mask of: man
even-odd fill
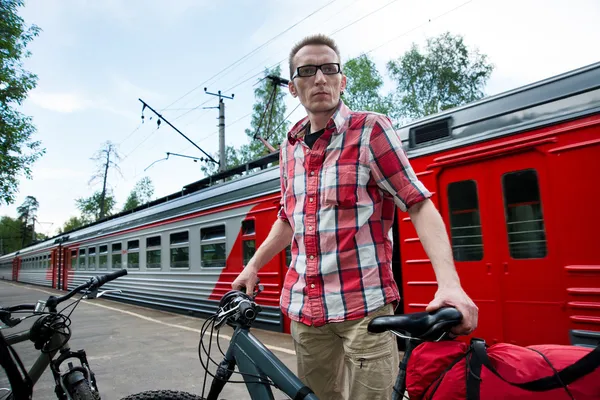
[[[292,128],[280,149],[281,203],[278,217],[268,237],[232,285],[235,290],[245,286],[249,295],[255,286],[259,269],[292,242],[292,259],[282,289],[280,309],[292,320],[291,329],[296,348],[299,378],[322,399],[390,399],[400,359],[393,334],[370,334],[367,330],[368,322],[377,315],[394,314],[394,306],[400,298],[391,267],[392,253],[391,231],[396,206],[408,212],[433,266],[439,287],[427,310],[432,311],[444,305],[454,305],[465,316],[462,324],[454,329],[454,334],[470,334],[477,326],[477,308],[461,287],[453,262],[452,253],[443,221],[430,199],[431,194],[416,177],[402,148],[401,143],[388,118],[376,113],[351,111],[339,100],[347,81],[341,70],[341,58],[335,43],[325,35],[316,35],[304,39],[293,48],[289,56],[290,74],[289,92],[306,108],[307,116]]]

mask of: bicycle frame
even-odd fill
[[[34,386],[49,366],[50,366],[56,385],[61,387],[64,393],[68,393],[64,378],[67,377],[77,370],[81,371],[88,380],[91,386],[97,390],[97,386],[93,372],[90,370],[85,351],[81,350],[73,353],[70,349],[68,341],[63,343],[60,334],[54,334],[50,340],[50,344],[51,348],[59,347],[54,351],[47,353],[41,352],[37,359],[27,372]],[[25,342],[30,340],[30,330],[5,336],[5,339],[9,345]],[[78,367],[70,368],[69,371],[61,375],[60,370],[60,366],[65,360],[71,358],[77,358],[80,360],[82,367]],[[55,359],[56,353],[62,353],[59,357]]]
[[[237,326],[232,337],[223,362],[219,365],[219,370],[232,371],[237,364],[240,373],[255,375],[253,376],[243,375],[251,400],[270,400],[274,399],[270,385],[263,383],[258,383],[259,378],[266,381],[267,377],[271,379],[279,389],[294,399],[317,400],[316,396],[307,386],[303,384],[297,376],[253,335],[247,328]],[[212,388],[206,400],[217,400],[219,393],[231,374],[226,372],[223,380],[217,389]],[[214,378],[213,385],[217,382],[218,378]]]

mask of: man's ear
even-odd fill
[[[290,92],[294,98],[298,96],[294,83],[290,80],[288,84],[288,88]]]
[[[341,92],[344,92],[346,88],[347,80],[347,79],[345,75],[342,75],[342,77],[340,89]]]

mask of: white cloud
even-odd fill
[[[45,109],[62,113],[70,113],[88,108],[93,104],[91,101],[87,100],[77,93],[57,93],[45,92],[38,90],[34,90],[29,95],[29,100],[38,106]]]

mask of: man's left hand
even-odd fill
[[[460,311],[463,317],[462,323],[452,328],[451,332],[456,335],[467,335],[471,333],[476,329],[478,320],[478,308],[460,286],[455,287],[445,288],[443,287],[438,289],[433,300],[429,304],[426,309],[427,313],[438,309],[444,306],[451,306]]]

